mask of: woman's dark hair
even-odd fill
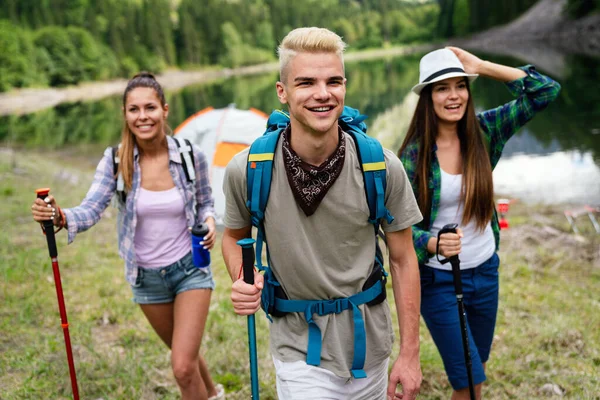
[[[457,123],[457,132],[459,140],[462,159],[462,186],[460,199],[464,206],[463,218],[461,222],[464,226],[474,218],[478,229],[483,230],[491,218],[494,210],[492,169],[488,149],[485,143],[474,108],[469,82],[465,79],[469,96],[465,113],[462,119]],[[428,85],[422,90],[417,106],[406,135],[398,154],[400,158],[408,145],[416,141],[418,145],[418,151],[415,177],[412,183],[420,210],[426,223],[430,222],[432,202],[432,193],[428,186],[429,177],[431,173],[432,151],[436,142],[438,130],[438,119],[433,107],[432,92],[432,85]]]
[[[160,101],[163,107],[166,103],[164,92],[161,86],[157,81],[155,77],[151,72],[141,71],[130,79],[123,94],[123,106],[125,106],[128,94],[134,89],[140,87],[151,88],[155,90]]]

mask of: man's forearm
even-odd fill
[[[418,357],[419,353],[420,292],[420,280],[418,266],[415,254],[412,251],[410,256],[406,255],[397,261],[390,260],[390,266],[392,278],[392,285],[397,312],[401,339],[400,351],[403,356],[408,357]]]
[[[225,228],[222,241],[222,252],[224,261],[232,281],[236,281],[238,278],[242,263],[242,254],[241,247],[237,243],[238,240],[245,238],[250,234],[251,228],[244,230],[233,230]]]

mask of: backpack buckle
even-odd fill
[[[316,304],[316,310],[314,310],[317,314],[321,316],[329,314],[334,314],[332,313],[338,314],[347,309],[348,309],[348,298],[342,298],[340,299],[334,299],[321,301]]]

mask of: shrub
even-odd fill
[[[116,58],[112,55],[112,60],[110,60],[112,51],[94,38],[89,31],[82,28],[70,26],[65,29],[72,42],[76,50],[81,70],[81,80],[95,80],[104,79],[115,75],[117,71],[116,64]]]
[[[79,53],[72,40],[66,28],[55,26],[49,26],[41,29],[36,32],[34,41],[35,45],[44,49],[50,57],[54,68],[50,71],[49,80],[51,86],[57,86],[75,84],[81,81],[85,76],[85,71]]]
[[[47,82],[46,75],[37,68],[37,52],[32,40],[31,33],[7,21],[0,21],[0,63],[0,91],[6,91],[14,87],[24,87],[38,85],[45,85]]]
[[[223,34],[223,38],[225,50],[224,54],[221,58],[221,63],[226,66],[234,68],[245,65],[257,64],[272,61],[274,58],[270,51],[258,48],[245,44],[231,21],[223,24],[221,29]]]

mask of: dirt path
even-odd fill
[[[7,93],[0,93],[0,116],[13,114],[21,115],[52,107],[64,102],[91,101],[98,100],[110,96],[121,94],[126,86],[127,80],[123,79],[117,79],[112,81],[88,82],[79,85],[62,88],[50,88],[38,89],[34,88],[22,89],[16,89]],[[278,62],[232,69],[184,71],[180,70],[170,70],[156,77],[166,90],[176,90],[192,84],[206,82],[225,77],[251,75],[278,71]],[[344,59],[350,62],[362,60],[404,55],[428,50],[432,45],[422,45],[418,46],[406,46],[364,51],[346,54]]]
[[[49,88],[39,89],[35,88],[19,89],[6,93],[0,93],[0,116],[14,114],[18,115],[25,114],[52,107],[65,102],[88,101],[98,100],[109,96],[121,94],[125,88],[127,81],[123,78],[109,81],[89,82],[63,88]],[[228,76],[258,74],[277,70],[277,63],[245,67],[233,69],[189,71],[171,70],[157,76],[158,81],[162,84],[165,89],[174,90],[191,84],[209,81]]]

